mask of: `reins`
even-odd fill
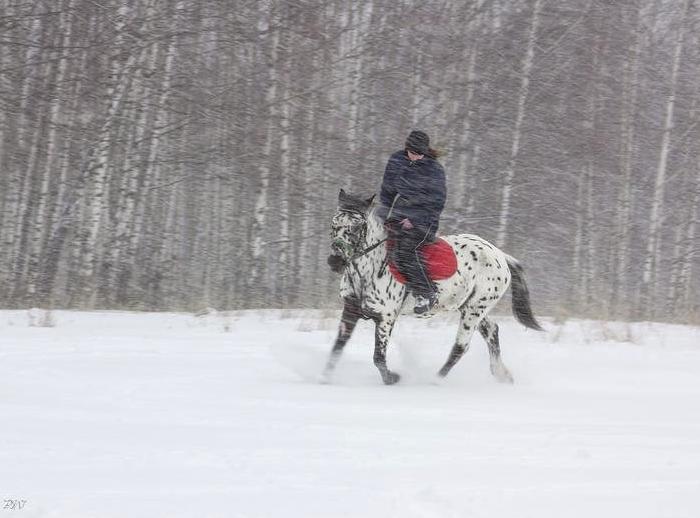
[[[353,261],[367,254],[388,240],[388,236],[387,238],[382,239],[367,248],[361,252],[355,254],[354,253],[352,257],[347,260],[352,261]]]
[[[351,262],[367,254],[388,240],[389,236],[385,237],[387,238],[382,239],[370,246],[364,250],[355,254],[347,260]],[[393,212],[394,206],[400,197],[397,193],[393,200],[390,208],[387,215],[386,219],[390,219],[389,218]],[[349,209],[341,209],[341,211],[349,212],[361,215],[366,222],[366,215],[362,212]]]

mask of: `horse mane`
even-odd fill
[[[358,196],[347,193],[341,188],[338,200],[338,206],[339,210],[352,211],[364,213],[368,211],[374,199],[375,195],[372,195],[369,199],[364,199]]]

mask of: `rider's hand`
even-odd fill
[[[413,228],[413,224],[411,222],[408,218],[404,218],[400,223],[402,229],[407,230],[409,230]]]

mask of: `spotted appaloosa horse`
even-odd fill
[[[322,381],[328,382],[345,345],[349,339],[359,318],[374,320],[375,326],[374,362],[385,384],[393,384],[400,380],[400,375],[388,369],[386,362],[386,350],[392,329],[399,315],[412,311],[413,298],[404,285],[398,282],[387,266],[386,230],[371,208],[374,196],[366,200],[348,194],[340,190],[338,211],[333,217],[331,226],[332,252],[327,261],[334,271],[343,273],[340,288],[340,294],[344,304],[338,335],[322,376]],[[461,318],[455,342],[447,360],[437,375],[445,377],[466,351],[474,332],[477,328],[489,346],[491,372],[498,381],[512,383],[514,379],[501,360],[497,324],[486,317],[511,285],[513,309],[516,319],[528,328],[542,330],[531,310],[528,291],[522,269],[516,260],[475,234],[441,236],[454,250],[457,261],[457,271],[448,279],[437,281],[438,301],[427,317],[439,311],[460,311]]]

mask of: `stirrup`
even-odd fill
[[[432,293],[428,296],[420,295],[416,295],[415,298],[414,313],[419,314],[423,314],[431,310],[437,301],[437,297],[436,293]]]

